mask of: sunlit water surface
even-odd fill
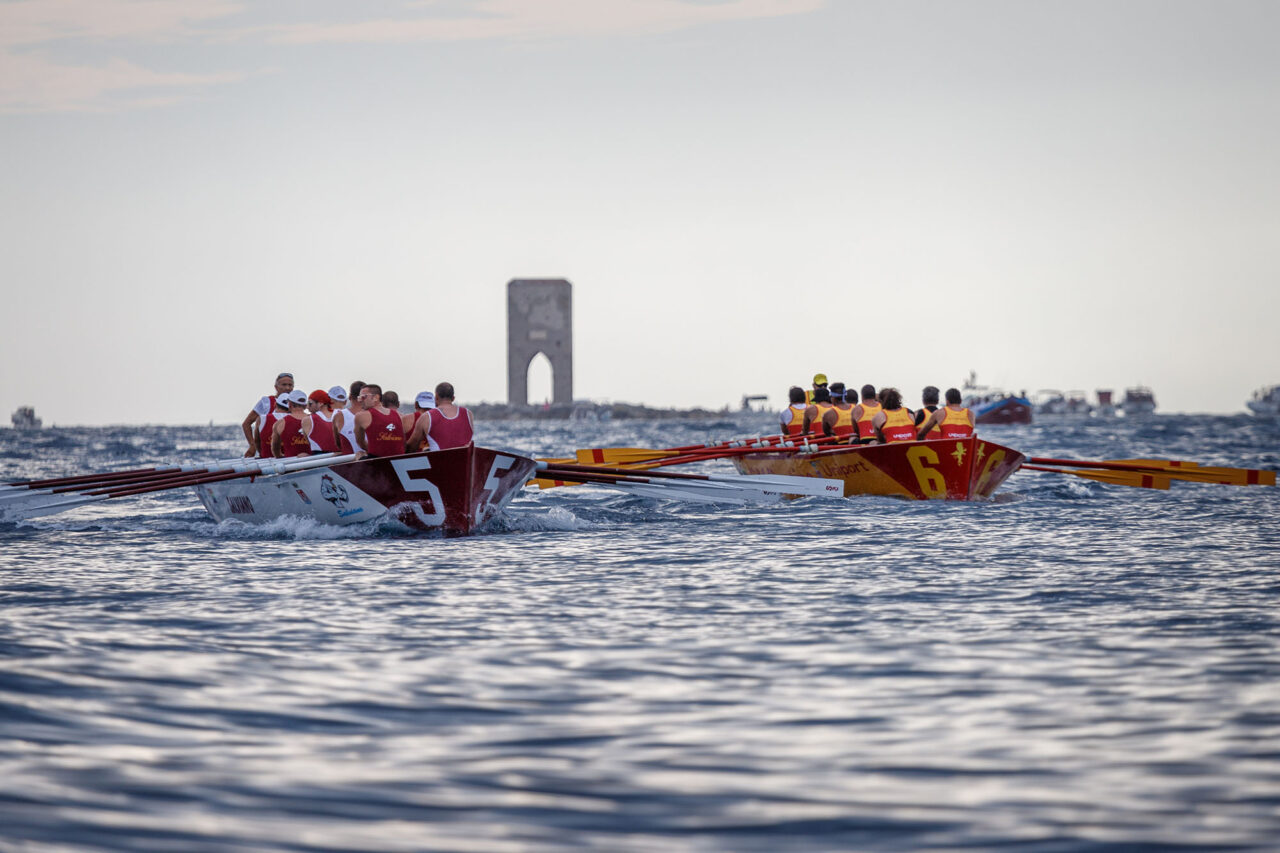
[[[619,850],[1244,850],[1280,848],[1280,546],[1276,534],[1280,490],[1179,484],[1160,493],[1021,471],[988,503],[946,504],[867,498],[742,508],[662,502],[585,488],[525,492],[487,534],[452,540],[412,534],[394,524],[338,529],[292,519],[263,528],[210,521],[189,491],[115,502],[0,529],[0,848],[7,850]],[[1246,417],[1148,419],[992,429],[992,439],[1038,455],[1108,458],[1159,455],[1254,467],[1277,467],[1280,427]],[[0,430],[0,473],[5,479],[228,457],[239,449],[235,428]],[[767,415],[695,421],[481,425],[484,444],[546,455],[591,445],[670,446],[771,431]]]

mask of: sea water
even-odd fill
[[[393,523],[337,528],[292,519],[260,527],[210,521],[189,490],[118,501],[0,528],[0,850],[311,851],[1280,850],[1280,490],[1177,483],[1166,493],[1022,471],[986,503],[921,503],[874,497],[738,507],[660,501],[586,487],[524,492],[485,534],[457,540],[413,533]],[[1095,458],[1161,456],[1248,467],[1280,466],[1280,425],[1247,417],[1158,416],[1141,420],[1058,421],[986,430],[985,436],[1033,455]],[[236,427],[122,427],[0,432],[0,477],[7,479],[224,458],[241,450]],[[775,431],[768,415],[732,415],[720,421],[518,422],[479,425],[482,444],[542,455],[601,445],[666,447]]]

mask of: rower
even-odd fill
[[[354,417],[355,440],[358,446],[358,458],[397,456],[405,453],[405,439],[399,412],[388,409],[383,402],[380,385],[370,383],[363,386],[359,398],[363,410]]]
[[[918,430],[924,421],[938,408],[939,396],[939,389],[934,386],[926,386],[922,391],[922,409],[915,412],[915,424]],[[941,429],[935,425],[931,430],[928,438],[932,439],[941,438]]]
[[[444,450],[469,446],[473,442],[474,426],[471,413],[465,408],[455,405],[455,390],[450,382],[441,382],[436,387],[434,393],[436,408],[423,413],[420,417],[410,438],[409,448],[418,448],[425,440],[431,449]]]
[[[922,424],[916,437],[921,438],[936,424],[940,431],[939,438],[950,439],[966,438],[975,434],[974,416],[971,410],[961,405],[962,398],[959,389],[949,388],[945,393],[946,405],[932,413]]]
[[[261,398],[253,407],[242,423],[242,429],[249,446],[243,456],[252,458],[259,450],[261,445],[260,434],[262,430],[262,421],[275,411],[275,398],[281,394],[285,394],[293,390],[294,384],[293,373],[279,373],[275,382],[275,393]]]
[[[832,434],[836,436],[842,441],[846,440],[851,436],[857,437],[852,414],[855,404],[846,401],[846,387],[844,383],[837,382],[830,385],[831,398],[836,417],[832,427]]]
[[[288,413],[277,420],[272,429],[271,443],[272,455],[277,458],[290,458],[310,455],[311,447],[304,428],[304,420],[306,427],[310,427],[310,418],[307,412],[308,395],[301,390],[294,390],[287,395]]]
[[[873,417],[872,423],[878,442],[885,443],[916,440],[916,431],[912,414],[902,403],[901,393],[894,387],[881,389],[878,399],[883,409]]]
[[[813,381],[812,390],[805,392],[805,402],[808,404],[813,404],[816,393],[819,388],[827,388],[828,383],[826,375],[822,373],[814,374]]]
[[[345,454],[353,453],[356,449],[356,443],[354,429],[355,418],[363,409],[359,396],[365,386],[363,381],[357,380],[351,383],[349,395],[344,395],[347,402],[346,408],[335,412],[333,422],[335,435],[340,451]]]
[[[876,438],[875,431],[871,422],[875,415],[880,413],[882,407],[878,401],[875,387],[870,384],[866,384],[861,387],[861,402],[854,406],[852,416],[858,430],[858,436],[857,443],[872,443]]]
[[[271,458],[273,454],[272,443],[275,425],[289,412],[289,397],[292,392],[279,394],[275,399],[275,408],[263,418],[257,434],[258,442],[258,455],[262,458]]]
[[[308,396],[309,417],[305,420],[304,431],[309,441],[312,452],[321,453],[336,452],[338,447],[332,424],[334,414],[330,394],[323,390],[317,389]]]
[[[414,411],[407,416],[406,429],[406,434],[411,436],[418,422],[425,413],[435,408],[435,396],[433,391],[421,391],[415,397]],[[428,449],[432,450],[439,449],[428,437]]]
[[[831,402],[831,396],[829,390],[825,385],[814,388],[812,404],[807,407],[803,420],[803,430],[805,434],[811,434],[821,436],[832,436],[832,428],[837,417],[834,407]]]
[[[804,434],[805,428],[804,418],[808,407],[806,400],[806,392],[798,386],[793,386],[788,390],[790,403],[787,409],[782,410],[780,421],[781,428],[780,432],[785,435],[792,436],[799,436]]]

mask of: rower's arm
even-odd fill
[[[924,440],[925,437],[936,424],[938,420],[937,415],[941,408],[929,414],[917,431],[917,440]]]
[[[364,427],[361,421],[361,416],[365,412],[355,415],[354,426],[354,432],[358,449],[367,453],[367,441]]]
[[[281,418],[275,425],[272,432],[271,445],[272,456],[276,458],[281,458],[284,456],[281,436],[285,421]]]
[[[249,445],[249,451],[244,455],[251,456],[257,451],[258,441],[257,427],[260,417],[256,410],[251,410],[242,423],[242,430]]]
[[[406,444],[406,452],[416,452],[422,448],[426,443],[426,438],[430,422],[430,412],[424,412],[414,427],[409,439]]]

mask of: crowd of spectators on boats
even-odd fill
[[[294,375],[288,372],[277,375],[274,394],[263,396],[244,419],[242,429],[249,446],[244,456],[287,458],[322,453],[354,454],[356,458],[390,456],[427,449],[436,450],[463,447],[473,442],[473,419],[466,407],[456,406],[454,388],[450,382],[440,382],[433,391],[420,391],[415,397],[413,411],[401,413],[398,393],[358,379],[346,388],[340,385],[307,393],[295,387]]]
[[[793,385],[789,390],[789,407],[780,413],[781,432],[790,436],[834,439],[836,443],[871,444],[944,438],[962,438],[975,434],[975,421],[972,411],[963,405],[961,392],[955,388],[946,389],[944,405],[939,406],[940,394],[938,387],[926,386],[922,392],[922,406],[914,411],[904,405],[901,392],[892,386],[878,390],[869,383],[856,390],[840,382],[828,383],[825,374],[817,374],[809,391]]]

